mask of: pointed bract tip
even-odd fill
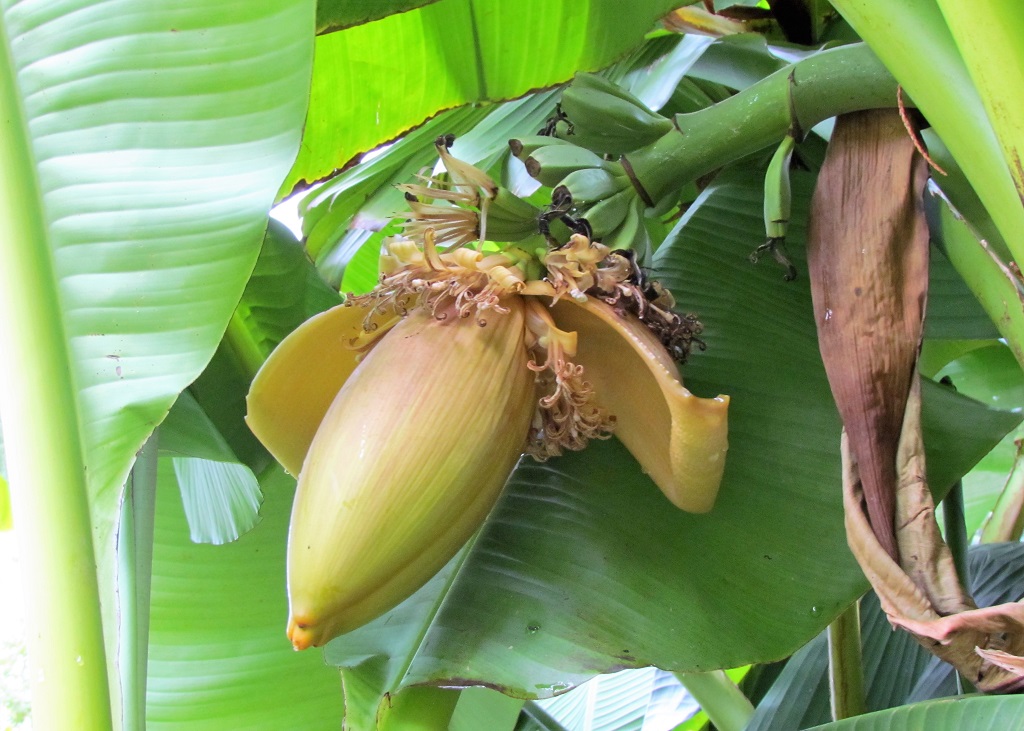
[[[292,644],[294,650],[299,651],[307,649],[316,644],[315,628],[308,622],[301,618],[297,619],[293,616],[289,618],[287,629],[287,635]]]

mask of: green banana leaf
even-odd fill
[[[566,82],[576,71],[596,70],[612,63],[640,43],[659,18],[678,4],[672,0],[635,0],[625,13],[617,0],[493,0],[483,5],[467,0],[444,0],[367,24],[318,37],[310,103],[301,153],[282,190],[286,194],[298,185],[323,179],[348,164],[355,156],[409,130],[440,111],[472,103],[512,99],[535,89]]]
[[[408,11],[437,1],[431,0],[317,0],[316,27],[317,33],[327,33],[358,25],[385,17],[392,14]]]
[[[185,391],[179,397],[160,430],[159,452],[170,456],[194,542],[218,544],[233,541],[256,524],[263,497],[257,480],[251,469],[240,462],[212,422],[189,392]]]
[[[906,632],[893,630],[881,609],[875,594],[870,591],[861,603],[861,621],[867,709],[871,711],[893,708],[904,704],[957,694],[954,670],[926,651]],[[823,633],[792,657],[772,688],[758,706],[745,731],[794,731],[830,721],[827,638]],[[1024,544],[1004,543],[971,547],[968,561],[971,590],[979,606],[989,606],[1019,599],[1024,592]]]
[[[235,542],[221,546],[192,544],[170,457],[160,459],[154,548],[147,721],[149,731],[223,731],[230,728],[251,731],[280,731],[285,728],[306,731],[337,731],[341,726],[343,708],[339,676],[314,653],[294,653],[284,633],[287,608],[284,586],[286,536],[295,482],[275,467],[262,476],[261,484],[265,497],[262,522]]]
[[[683,310],[701,313],[708,347],[683,368],[687,385],[699,395],[731,394],[730,449],[719,503],[709,515],[688,515],[672,508],[617,441],[602,442],[542,465],[524,459],[478,537],[423,589],[390,613],[326,646],[327,661],[342,668],[352,729],[368,729],[383,694],[414,684],[486,685],[523,698],[545,697],[570,689],[596,673],[649,665],[680,671],[699,671],[781,659],[809,640],[867,587],[844,541],[838,455],[839,423],[818,353],[806,275],[788,284],[772,261],[753,266],[747,256],[763,239],[761,169],[743,169],[717,179],[687,212],[655,256],[656,275],[675,292]],[[929,382],[924,403],[930,480],[948,487],[1020,421],[1020,416],[994,410]],[[788,249],[802,274],[804,229],[812,176],[794,173],[794,223]]]
[[[934,700],[856,717],[815,727],[808,731],[915,731],[920,728],[932,731],[962,731],[966,729],[1019,729],[1024,722],[1024,698],[1017,696],[1001,696],[997,697],[971,696],[962,698]]]
[[[6,110],[38,167],[38,192],[29,197],[45,224],[62,312],[55,322],[37,316],[36,329],[65,334],[70,360],[61,369],[73,387],[82,439],[105,620],[108,656],[115,659],[114,540],[122,488],[136,453],[180,393],[202,370],[214,352],[257,256],[271,202],[298,149],[312,63],[315,3],[310,0],[289,0],[272,4],[241,4],[221,0],[189,5],[74,0],[62,3],[7,3],[2,16],[4,51],[15,75],[20,108]],[[109,663],[112,685],[117,688],[117,662]]]

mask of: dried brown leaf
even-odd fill
[[[901,559],[906,563],[902,568],[882,549],[864,513],[864,497],[857,464],[845,432],[842,441],[844,502],[848,543],[874,589],[892,625],[909,631],[926,649],[952,665],[984,692],[1017,692],[1024,689],[1024,604],[1014,603],[979,609],[960,586],[949,550],[939,536],[933,515],[934,505],[924,477],[924,461],[920,435],[920,401],[917,379],[911,393],[899,449],[901,470],[897,514],[907,516],[898,532]]]

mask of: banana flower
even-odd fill
[[[502,224],[502,193],[484,173],[450,155],[443,139],[437,146],[449,176],[403,187],[413,213],[402,237],[386,243],[379,286],[307,321],[280,344],[254,379],[248,400],[250,428],[288,472],[299,475],[288,548],[289,638],[296,649],[320,645],[371,620],[399,604],[441,569],[483,522],[523,453],[542,461],[615,434],[674,505],[690,512],[712,509],[725,463],[727,397],[697,398],[682,385],[677,362],[701,332],[696,319],[673,314],[670,294],[644,281],[630,257],[575,234],[565,246],[532,254],[514,246],[483,246],[486,219]]]

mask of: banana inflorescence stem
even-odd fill
[[[793,128],[806,130],[826,119],[852,111],[875,108],[895,107],[897,103],[897,83],[866,44],[855,44],[822,52],[782,69],[732,97],[704,110],[675,116],[673,128],[653,143],[623,157],[623,164],[654,202],[689,182],[763,148],[776,144]]]

